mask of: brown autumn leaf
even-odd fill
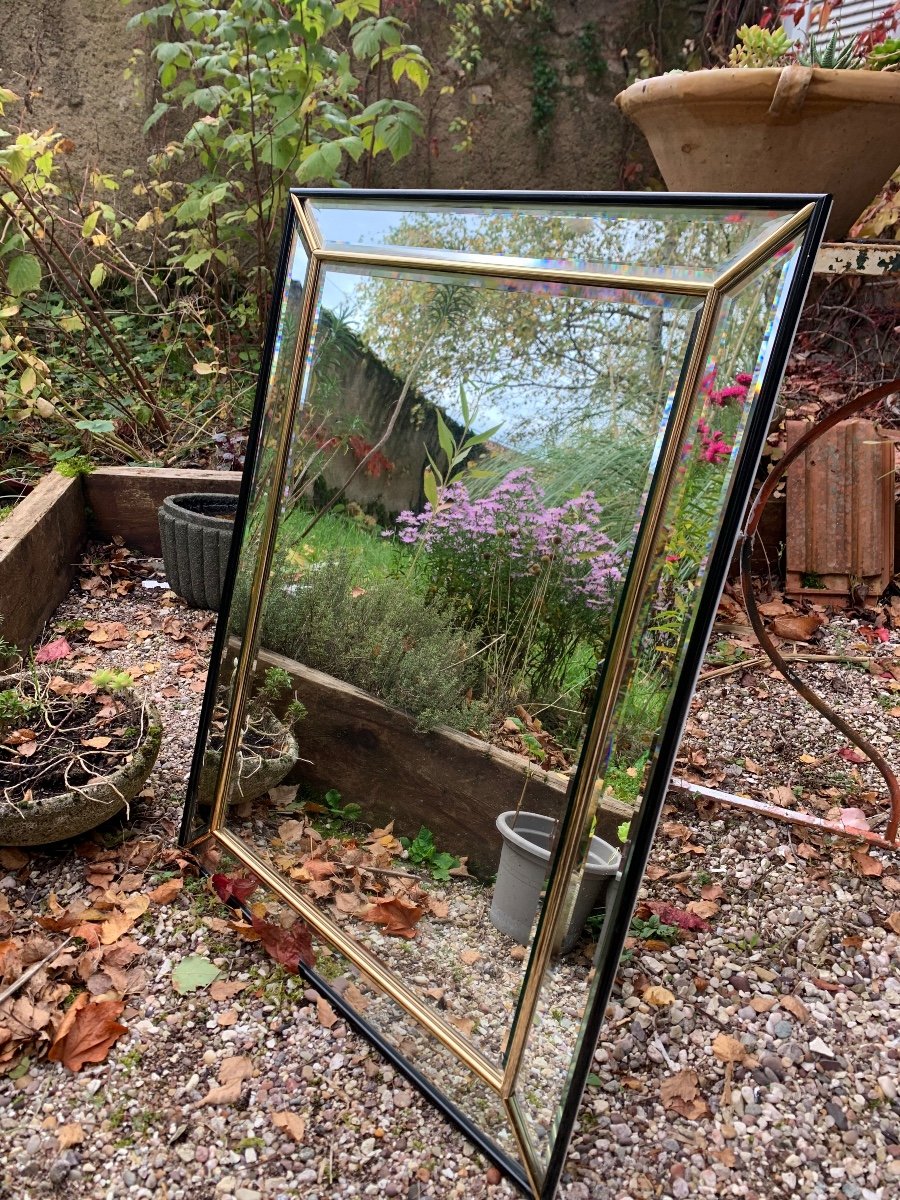
[[[339,892],[334,893],[332,898],[336,909],[340,912],[351,915],[358,913],[360,909],[366,907],[368,901],[353,892]]]
[[[289,929],[274,924],[253,913],[251,924],[263,946],[272,958],[294,974],[298,973],[301,962],[310,967],[315,967],[316,959],[309,927],[299,918]]]
[[[95,736],[87,739],[82,739],[81,744],[86,747],[100,750],[105,749],[112,743],[112,738],[108,736]]]
[[[746,1047],[738,1040],[724,1033],[719,1033],[713,1041],[712,1050],[714,1056],[724,1063],[738,1063],[743,1062],[747,1055]]]
[[[753,997],[750,1001],[750,1007],[754,1009],[757,1013],[764,1013],[768,1012],[778,1004],[778,998],[774,996],[763,995],[759,995]]]
[[[810,1018],[810,1012],[806,1005],[797,997],[793,995],[787,995],[779,998],[779,1005],[794,1016],[803,1024]]]
[[[885,926],[896,934],[900,934],[900,911],[893,911],[886,919]]]
[[[663,878],[670,873],[667,869],[657,864],[650,864],[647,868],[645,874],[647,879],[651,881],[656,881]]]
[[[413,938],[416,932],[414,927],[426,910],[401,896],[389,896],[376,899],[365,909],[358,914],[360,920],[384,925],[386,934],[408,938]]]
[[[236,1009],[230,1009],[216,1015],[216,1024],[220,1027],[230,1027],[236,1024],[238,1015]]]
[[[218,1074],[219,1083],[223,1085],[242,1082],[252,1077],[255,1072],[254,1064],[249,1057],[233,1055],[222,1061]]]
[[[449,1023],[463,1033],[466,1037],[470,1037],[474,1030],[476,1021],[472,1018],[465,1017],[449,1016]]]
[[[793,615],[773,618],[770,627],[770,632],[781,638],[794,641],[809,641],[826,622],[824,617],[815,613]]]
[[[654,1007],[664,1007],[674,1003],[676,997],[670,990],[662,986],[656,985],[651,985],[644,990],[642,994],[642,998],[645,1002]]]
[[[41,664],[55,662],[70,657],[73,653],[70,645],[65,637],[59,637],[39,648],[34,657],[34,661]]]
[[[660,1088],[660,1097],[664,1108],[690,1119],[697,1119],[709,1112],[706,1103],[699,1097],[699,1078],[695,1070],[687,1068],[679,1071],[661,1081]]]
[[[209,997],[215,1001],[227,1001],[249,986],[249,982],[236,981],[216,980],[209,986],[208,993]]]
[[[207,1095],[199,1101],[199,1106],[209,1106],[229,1104],[235,1103],[240,1097],[242,1084],[237,1079],[225,1085],[211,1088]]]
[[[88,993],[82,992],[67,1011],[57,1031],[47,1056],[50,1061],[58,1061],[75,1073],[87,1063],[96,1063],[104,1061],[111,1047],[128,1028],[115,1021],[124,1009],[124,1000],[91,1001]]]
[[[75,1122],[62,1125],[55,1131],[59,1142],[59,1149],[64,1150],[81,1143],[85,1140],[85,1131],[79,1123]]]
[[[880,860],[874,858],[865,850],[856,850],[851,852],[851,857],[858,867],[860,874],[865,877],[879,877],[883,874],[884,866]]]
[[[460,951],[459,958],[461,962],[467,965],[471,965],[480,960],[483,956],[481,952],[473,949]]]
[[[720,910],[720,906],[713,900],[702,899],[698,901],[693,901],[687,904],[687,910],[692,913],[702,918],[707,919],[717,914]]]
[[[316,1001],[317,1015],[319,1023],[324,1027],[330,1029],[337,1022],[338,1017],[333,1008],[325,997],[319,996]]]
[[[710,901],[716,900],[724,897],[725,893],[723,887],[718,884],[706,884],[701,889],[701,896],[703,900]]]
[[[180,892],[183,888],[184,884],[183,878],[179,877],[175,877],[162,883],[148,893],[148,897],[151,903],[162,905],[170,903]]]
[[[11,871],[16,871],[26,866],[30,860],[27,854],[17,848],[5,847],[0,849],[0,865]]]
[[[369,999],[351,982],[344,989],[342,994],[345,1001],[359,1012],[363,1012],[370,1003]]]
[[[882,885],[885,889],[893,894],[900,894],[900,877],[892,875],[882,877]]]
[[[306,1127],[305,1119],[298,1114],[288,1111],[272,1113],[272,1121],[275,1126],[286,1133],[293,1141],[300,1143],[304,1140]]]

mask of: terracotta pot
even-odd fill
[[[616,97],[616,104],[645,134],[670,191],[717,192],[832,193],[834,202],[825,238],[840,241],[900,163],[900,73],[792,67],[759,69],[727,68],[668,75],[636,82]]]

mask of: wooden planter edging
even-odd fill
[[[113,467],[99,469],[83,477],[85,501],[90,511],[88,531],[92,537],[109,540],[115,536],[121,536],[128,547],[151,557],[159,557],[161,550],[157,511],[167,497],[183,493],[209,492],[238,493],[242,477],[240,472],[144,467]]]
[[[44,477],[0,525],[0,635],[24,650],[40,636],[45,623],[68,593],[85,538],[85,513],[80,480],[51,473]]]
[[[260,668],[276,666],[287,671],[308,713],[296,731],[302,760],[287,779],[322,790],[336,789],[346,802],[360,803],[368,822],[385,824],[393,819],[405,826],[397,831],[414,837],[421,825],[431,830],[440,849],[469,857],[470,866],[479,875],[495,873],[502,842],[494,822],[500,812],[520,808],[558,817],[564,811],[568,780],[528,762],[522,757],[450,728],[440,727],[425,734],[417,733],[408,716],[353,686],[274,652],[260,651]],[[631,815],[631,809],[615,801],[603,800],[597,816],[596,835],[617,846],[617,826]]]

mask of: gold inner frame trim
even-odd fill
[[[291,194],[296,230],[308,255],[290,379],[289,397],[278,436],[270,491],[259,536],[261,550],[253,574],[245,629],[232,680],[233,690],[209,826],[190,842],[191,847],[212,837],[304,919],[313,930],[410,1015],[500,1097],[536,1197],[544,1173],[514,1091],[571,876],[582,854],[582,833],[592,801],[595,780],[623,678],[673,480],[675,460],[684,439],[699,379],[722,299],[791,238],[803,232],[815,207],[811,204],[785,218],[778,228],[709,284],[561,268],[484,264],[475,257],[463,262],[449,262],[422,254],[387,254],[323,250],[321,235],[309,204]],[[609,655],[611,664],[582,753],[577,787],[569,803],[568,834],[561,845],[505,1054],[505,1066],[500,1070],[363,945],[317,909],[233,833],[223,827],[232,770],[239,745],[262,612],[264,590],[273,555],[275,531],[294,424],[300,400],[322,270],[328,262],[431,270],[450,276],[464,274],[595,285],[703,299],[692,350],[685,365],[681,389],[669,422],[663,457],[654,469],[660,485],[651,492]]]

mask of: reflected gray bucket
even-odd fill
[[[496,825],[503,839],[503,845],[490,913],[491,924],[522,945],[528,944],[548,872],[553,841],[557,823],[552,817],[534,813],[507,811],[497,818]],[[593,836],[587,863],[569,924],[560,949],[564,953],[573,947],[595,905],[601,901],[610,880],[617,874],[621,853],[602,839]]]

